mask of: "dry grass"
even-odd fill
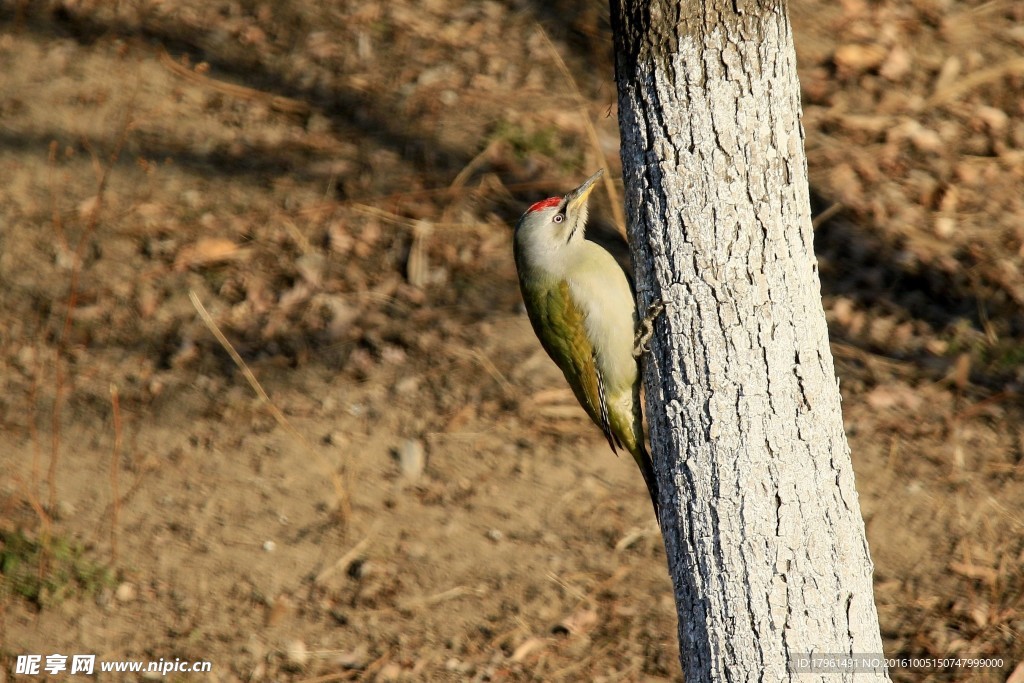
[[[194,291],[189,291],[189,298],[204,323],[241,371],[247,382],[280,426],[293,436],[306,452],[319,460],[333,486],[337,500],[336,506],[341,524],[347,522],[351,514],[351,505],[348,493],[335,465],[325,458],[320,451],[316,449],[304,434],[294,427],[281,410],[270,398],[252,371],[217,325]]]

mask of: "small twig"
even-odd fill
[[[12,474],[11,477],[13,481],[22,492],[24,498],[40,520],[42,529],[41,536],[44,538],[49,538],[52,521],[50,517],[39,501],[37,496],[29,490],[29,484],[16,474]]]
[[[621,552],[629,548],[638,541],[646,538],[657,537],[661,531],[656,524],[652,524],[645,527],[635,527],[627,531],[619,541],[615,544],[614,549],[617,552]]]
[[[248,100],[260,100],[266,102],[271,109],[284,113],[288,113],[300,115],[308,114],[312,108],[308,103],[298,100],[278,95],[271,95],[265,92],[242,86],[221,81],[205,76],[190,69],[174,60],[165,50],[161,50],[158,56],[159,62],[166,68],[178,76],[185,79],[235,97]]]
[[[32,384],[29,395],[29,407],[28,426],[32,449],[31,484],[26,496],[39,518],[45,533],[49,533],[51,518],[44,510],[39,500],[40,469],[42,456],[37,423],[38,390],[40,378],[42,371],[42,354],[37,352]]]
[[[315,251],[306,235],[303,233],[291,218],[286,216],[282,222],[287,230],[290,234],[303,255],[307,255]]]
[[[547,571],[547,578],[558,585],[564,590],[582,603],[594,604],[593,598],[585,593],[580,589],[571,585],[552,571]]]
[[[589,653],[589,656],[580,659],[567,666],[552,672],[544,676],[545,680],[555,681],[562,680],[578,680],[576,673],[579,669],[603,657],[612,647],[612,643],[608,643]],[[570,679],[569,674],[574,674]]]
[[[273,415],[282,426],[289,424],[284,415],[273,403],[248,366],[223,334],[201,302],[194,290],[189,290],[189,296],[191,301],[205,324],[242,372],[248,383],[261,400],[267,404]]]
[[[333,683],[336,681],[342,681],[349,680],[360,675],[360,672],[356,670],[348,670],[300,680],[298,683]]]
[[[59,193],[59,187],[63,187],[63,184],[59,184],[56,180],[56,163],[59,144],[57,140],[52,140],[49,147],[48,158],[48,164],[50,175],[50,188],[51,198],[52,220],[54,231],[58,242],[63,249],[70,251],[64,230],[60,212],[58,199]]]
[[[926,103],[926,107],[931,108],[959,98],[975,88],[1013,73],[1024,72],[1024,58],[1017,58],[1001,64],[980,70],[956,80],[956,82],[935,92]]]
[[[291,424],[280,409],[274,404],[253,373],[216,324],[212,317],[205,308],[194,290],[189,290],[189,297],[204,323],[239,368],[252,389],[267,407],[278,424],[299,441],[307,450],[315,455],[327,468],[338,499],[340,520],[344,523],[351,517],[350,500],[346,489],[339,475],[319,450],[315,449],[308,439]]]
[[[386,652],[369,664],[367,665],[363,671],[363,680],[375,680],[376,673],[380,670],[391,660],[392,656],[391,652]]]
[[[116,384],[110,383],[110,392],[113,418],[114,440],[110,468],[110,481],[112,497],[110,526],[111,560],[112,566],[116,566],[118,558],[118,540],[117,536],[120,507],[119,482],[119,467],[122,439],[122,425],[118,390]]]
[[[485,148],[471,159],[456,176],[448,188],[446,194],[453,195],[462,189],[474,171],[478,169],[485,161],[496,145],[496,141],[491,141]]]
[[[812,219],[812,228],[816,229],[842,211],[846,207],[840,202],[835,202]]]
[[[992,406],[1017,397],[1019,393],[1011,388],[994,394],[974,403],[959,411],[949,418],[950,423],[956,423],[963,422],[974,417]]]
[[[62,344],[58,344],[55,348],[54,357],[54,400],[51,412],[51,450],[47,475],[48,497],[48,505],[51,515],[55,513],[57,501],[57,491],[56,478],[60,457],[60,448],[61,442],[60,437],[63,389],[63,374],[61,362]]]
[[[879,371],[888,372],[902,376],[906,376],[912,372],[913,368],[908,362],[900,361],[867,351],[853,345],[842,342],[832,341],[830,347],[834,357],[855,360],[863,364],[873,377],[876,377]]]
[[[64,382],[62,359],[66,351],[74,312],[79,294],[79,283],[86,245],[98,226],[104,196],[112,168],[117,161],[125,143],[133,120],[134,98],[128,108],[113,150],[106,165],[101,165],[91,147],[89,149],[95,163],[102,169],[95,196],[95,205],[92,209],[84,230],[77,243],[72,263],[64,321],[60,335],[54,349],[55,394],[51,417],[51,454],[48,475],[49,503],[51,512],[56,508],[57,496],[56,477],[60,455],[60,435]]]
[[[334,563],[320,572],[314,579],[314,583],[321,584],[336,572],[345,568],[360,555],[369,543],[372,537],[375,525],[368,535],[344,554]]]
[[[587,109],[587,101],[583,96],[570,70],[559,52],[542,27],[538,26],[538,31],[549,48],[554,58],[556,65],[562,73],[569,86],[584,123],[593,150],[604,166],[610,168],[609,160],[604,153],[595,127]],[[621,234],[626,235],[624,210],[610,173],[603,174],[602,181],[608,196],[616,225]]]
[[[347,206],[355,212],[374,217],[379,219],[405,228],[409,230],[414,230],[418,225],[422,223],[422,219],[411,219],[392,212],[369,205],[352,203]],[[436,222],[431,224],[435,227],[447,229],[478,229],[481,224],[475,223]]]
[[[399,609],[412,611],[411,610],[432,606],[445,601],[461,597],[468,594],[476,594],[480,592],[461,585],[432,595],[412,599],[405,601],[399,605]]]
[[[495,380],[506,395],[514,395],[515,391],[514,387],[492,361],[480,349],[474,349],[470,351],[455,348],[451,350],[458,357],[474,360]]]

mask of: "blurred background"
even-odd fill
[[[214,681],[454,680],[679,681],[676,617],[659,534],[633,462],[612,455],[537,342],[522,309],[511,254],[511,225],[529,202],[566,191],[601,166],[619,174],[617,117],[607,2],[577,0],[332,2],[25,0],[0,3],[0,547],[0,681],[10,677],[17,654],[93,653],[103,660],[209,660]],[[1024,656],[1024,435],[1020,389],[1024,342],[1024,4],[1014,1],[794,0],[790,9],[798,51],[822,286],[869,542],[887,656],[997,658],[998,668],[895,669],[896,681],[1006,681]],[[615,225],[614,200],[601,195],[594,211]]]

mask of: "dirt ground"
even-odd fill
[[[0,682],[38,679],[14,674],[18,654],[96,654],[100,660],[209,660],[209,675],[170,674],[166,680],[265,681],[681,681],[674,606],[654,516],[631,461],[611,454],[532,335],[515,283],[510,226],[530,201],[567,190],[599,166],[618,172],[618,133],[606,2],[574,0],[333,2],[23,0],[0,3]],[[896,681],[1005,681],[1024,659],[1024,374],[1024,4],[1015,1],[793,0],[791,11],[799,53],[823,289],[869,542],[887,656],[994,658],[999,666],[895,669]],[[197,311],[200,303],[255,377],[243,373]]]

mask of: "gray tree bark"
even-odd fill
[[[661,492],[661,522],[678,611],[682,663],[687,682],[749,680],[853,680],[849,659],[830,664],[828,657],[882,654],[872,587],[872,570],[843,423],[815,262],[795,54],[784,0],[611,0],[627,217],[636,271],[639,311],[660,299],[664,304],[644,365],[653,457]],[[884,663],[856,680],[889,680]],[[802,660],[810,653],[827,657],[815,663]]]

